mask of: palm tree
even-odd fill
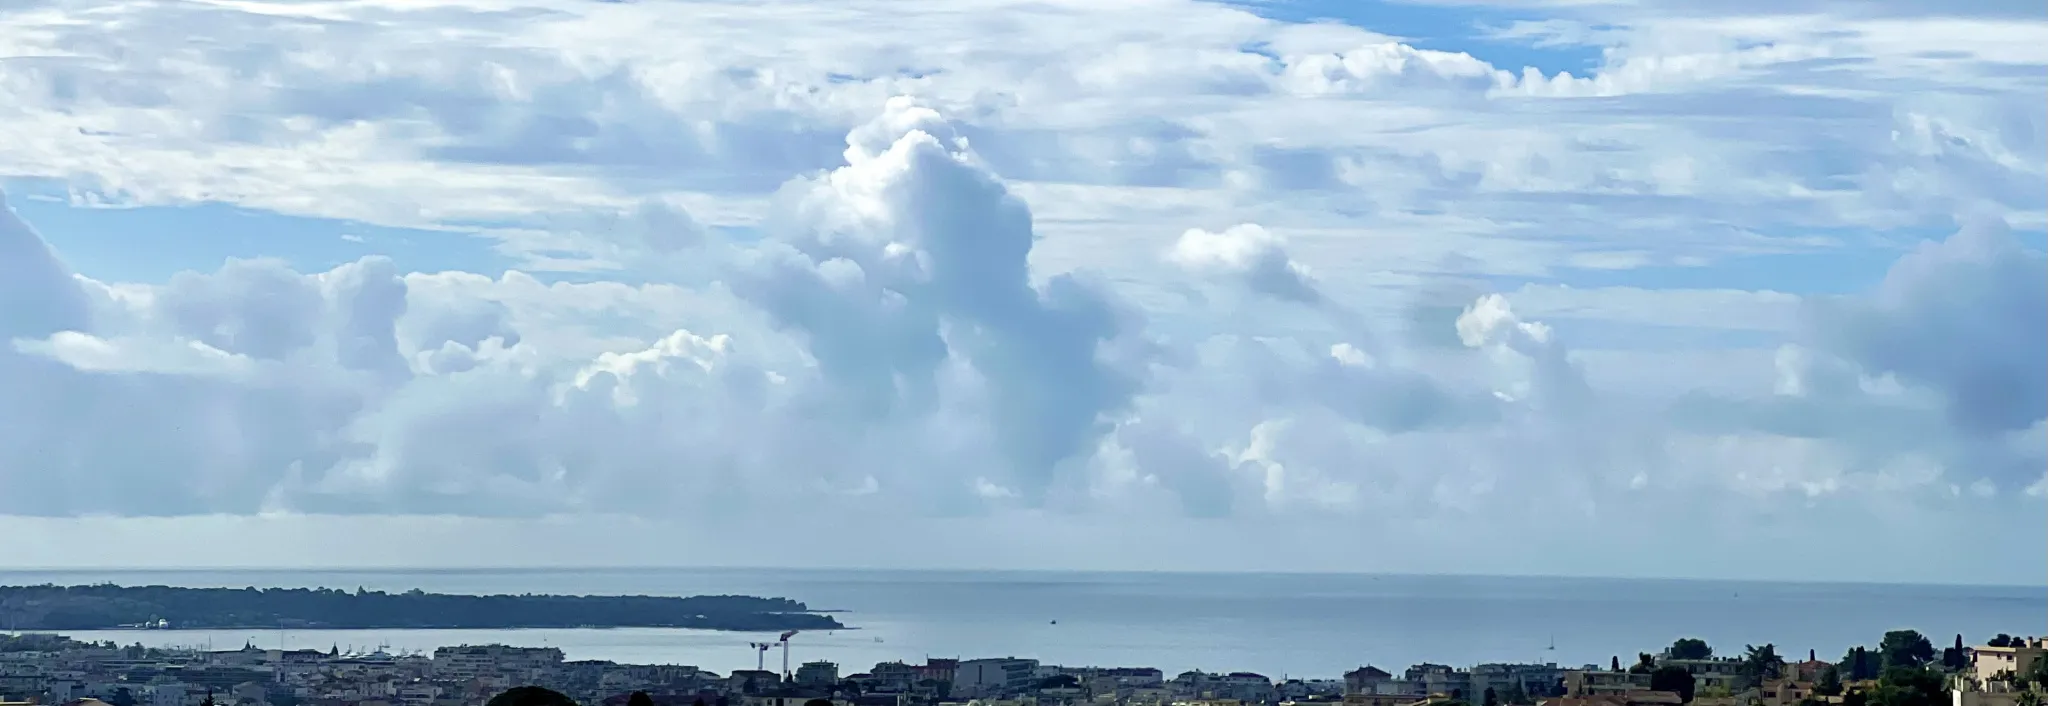
[[[1753,685],[1760,684],[1765,680],[1777,678],[1781,675],[1785,662],[1776,652],[1773,644],[1767,643],[1761,646],[1745,645],[1745,654],[1740,660],[1739,672]]]

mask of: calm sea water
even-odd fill
[[[1725,652],[1771,641],[1789,658],[1803,658],[1809,648],[1835,659],[1853,644],[1874,644],[1885,630],[1910,626],[1945,644],[1957,632],[1977,641],[1996,633],[2048,633],[2048,588],[1872,585],[1492,577],[734,569],[641,569],[637,570],[283,571],[0,571],[0,583],[113,583],[243,587],[296,586],[467,593],[741,594],[795,598],[817,609],[843,610],[841,621],[858,629],[798,635],[792,642],[790,660],[831,659],[851,673],[885,660],[1015,655],[1058,664],[1257,671],[1271,676],[1334,677],[1363,663],[1397,668],[1424,660],[1461,665],[1495,661],[1549,661],[1575,666],[1658,649],[1680,636],[1698,636]],[[79,638],[227,649],[252,641],[263,647],[431,649],[437,645],[495,643],[560,647],[573,659],[690,664],[719,671],[754,667],[756,656],[745,644],[759,635],[660,629],[479,631],[114,631],[75,633]]]

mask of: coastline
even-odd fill
[[[792,641],[791,660],[821,659],[859,666],[932,657],[1018,656],[1071,664],[1141,664],[1167,669],[1239,669],[1274,674],[1337,674],[1366,664],[1548,662],[1577,667],[1691,635],[1724,645],[1775,642],[1785,654],[1836,656],[1901,624],[1939,632],[1936,641],[2019,630],[2038,621],[2048,604],[2040,589],[1783,583],[1740,585],[1740,597],[1719,582],[1329,575],[1091,573],[762,570],[691,570],[447,572],[185,571],[48,575],[0,573],[6,583],[98,581],[200,585],[343,585],[402,591],[412,586],[452,593],[723,593],[803,597],[807,603],[850,611],[859,624],[839,633],[805,630]],[[575,659],[688,664],[721,671],[753,667],[759,633],[708,630],[531,628],[518,630],[293,631],[282,637],[296,649],[393,643],[394,649],[499,642],[560,647]],[[110,632],[76,638],[160,644],[239,646],[252,637],[266,649],[280,644],[276,625],[253,631]]]
[[[834,616],[811,611],[803,601],[736,594],[682,596],[522,593],[430,593],[416,587],[396,592],[323,588],[247,587],[127,586],[105,583],[92,585],[0,585],[1,618],[9,628],[43,632],[106,630],[491,630],[640,628],[754,632],[837,630],[846,627]]]

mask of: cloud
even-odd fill
[[[1942,242],[1921,244],[1894,264],[1875,293],[1866,299],[1816,301],[1813,316],[1818,347],[1854,363],[1871,376],[1895,375],[1901,382],[1929,388],[1941,397],[1951,419],[1962,428],[1986,432],[2022,431],[2048,417],[2048,370],[2040,364],[2048,355],[2048,263],[2039,253],[2025,250],[2002,221],[1976,220]]]
[[[197,538],[262,525],[303,544],[324,528],[397,523],[459,545],[462,526],[533,539],[659,531],[704,552],[801,560],[818,537],[880,545],[917,531],[948,538],[928,556],[964,566],[1012,551],[1020,562],[1217,569],[1212,556],[1259,552],[1270,567],[1610,571],[1582,553],[1668,574],[1862,526],[1886,540],[1753,569],[1778,576],[1871,575],[1880,552],[1941,546],[1970,523],[2038,527],[2045,401],[2041,220],[2042,55],[2025,30],[1896,4],[1868,11],[1817,3],[1811,15],[1640,12],[1614,3],[1538,9],[1544,20],[1482,27],[1486,42],[1404,40],[1330,23],[1303,25],[1182,0],[1080,5],[850,3],[825,7],[524,1],[488,13],[468,4],[97,3],[83,26],[84,3],[55,0],[0,10],[2,172],[57,202],[48,241],[6,209],[0,226],[0,529],[56,538],[86,517],[148,533],[183,525]],[[339,256],[272,232],[254,259],[154,207],[196,203],[418,231],[421,248],[364,236]],[[108,205],[134,207],[122,238],[178,239],[220,266],[182,273],[101,247],[82,219]],[[1955,575],[2032,573],[2019,532],[1994,552],[1927,552]],[[1592,66],[1517,67],[1498,57],[1576,52]],[[1147,546],[1065,557],[1113,534]],[[712,546],[739,525],[775,527],[734,541],[761,553]],[[1723,537],[1678,565],[1669,545]],[[480,236],[487,263],[449,255]]]
[[[879,117],[849,133],[845,167],[784,190],[790,214],[762,253],[764,273],[738,290],[809,341],[814,358],[829,381],[860,392],[867,413],[928,409],[914,398],[932,395],[943,365],[977,388],[1008,475],[1035,492],[1055,466],[1088,445],[1129,401],[1141,360],[1118,360],[1121,313],[1092,285],[1072,275],[1056,275],[1041,286],[1032,283],[1027,261],[1035,236],[1028,207],[1010,195],[936,112],[904,97],[890,100]],[[899,399],[899,386],[913,395]]]
[[[1253,291],[1283,300],[1309,304],[1321,303],[1323,297],[1311,280],[1307,269],[1289,258],[1284,249],[1284,239],[1255,224],[1241,224],[1217,233],[1194,229],[1186,230],[1175,243],[1168,256],[1176,264],[1197,272],[1212,272],[1236,278]]]

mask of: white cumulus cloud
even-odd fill
[[[2048,391],[2048,287],[2041,248],[2044,125],[2041,20],[1894,1],[1854,12],[1821,2],[1795,15],[1753,3],[1669,13],[1609,4],[1531,4],[1545,19],[1482,28],[1485,41],[1594,56],[1591,67],[1521,67],[1336,23],[1295,24],[1214,3],[857,2],[747,6],[542,0],[244,3],[35,1],[0,7],[0,175],[45,233],[0,207],[0,534],[0,563],[221,561],[221,537],[260,533],[249,556],[371,561],[330,536],[413,538],[393,562],[520,563],[520,547],[595,560],[985,565],[1163,568],[1284,568],[1916,578],[1879,560],[1916,549],[1951,574],[2018,581],[2037,574]],[[189,206],[346,223],[314,240],[281,225],[253,248],[166,215]],[[169,265],[104,243],[114,206],[120,243],[172,243],[208,266]],[[1840,537],[1846,524],[1868,534],[1818,558],[1781,550]],[[1964,530],[2022,528],[1973,551],[1952,551]]]

